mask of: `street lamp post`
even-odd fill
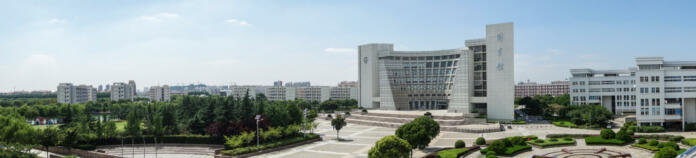
[[[256,133],[257,139],[257,150],[261,149],[260,148],[259,130],[259,121],[264,120],[261,117],[261,115],[256,115],[255,117],[257,129]]]

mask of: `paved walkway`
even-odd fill
[[[214,157],[214,152],[215,150],[223,148],[221,145],[200,145],[178,144],[162,144],[158,146],[155,152],[155,147],[151,146],[151,144],[145,147],[139,146],[131,147],[127,143],[125,147],[117,146],[101,146],[96,150],[102,150],[111,155],[120,156],[130,158],[197,158],[210,158]]]

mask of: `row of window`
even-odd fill
[[[660,103],[660,99],[658,98],[654,98],[650,99],[640,99],[640,106],[658,106],[662,105]]]
[[[644,88],[640,88],[640,93],[644,94],[651,93],[660,93],[660,87],[642,87]]]
[[[643,76],[639,77],[640,81],[641,82],[660,82],[660,76]]]
[[[453,59],[460,58],[460,55],[458,54],[454,55],[436,56],[430,56],[412,57],[407,57],[393,56],[381,57],[380,59],[399,60],[409,61],[422,60],[440,60]]]
[[[588,81],[588,83],[586,84],[593,85],[630,85],[635,84],[635,81],[633,80],[615,80],[617,81],[611,80],[607,80],[603,81]],[[585,85],[585,81],[574,81],[576,82],[571,82],[572,85]]]

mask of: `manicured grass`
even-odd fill
[[[116,121],[116,130],[119,132],[125,132],[125,127],[127,124],[127,122],[125,121]]]
[[[279,140],[273,142],[262,144],[260,145],[260,149],[257,149],[259,150],[264,150],[283,146],[301,142],[304,141],[314,139],[319,137],[320,136],[315,134],[311,134],[306,137],[301,136]],[[245,154],[258,151],[257,150],[256,145],[252,146],[235,148],[230,150],[226,150],[222,151],[223,156],[224,155],[233,155],[231,156]]]
[[[449,149],[440,151],[437,153],[440,158],[456,158],[462,153],[464,153],[468,151],[470,149],[464,148],[459,148],[457,149]]]
[[[558,145],[575,144],[575,142],[576,140],[572,138],[567,137],[565,138],[557,138],[556,141],[551,141],[551,139],[542,140],[542,139],[527,141],[527,143],[542,147],[553,146]]]
[[[552,125],[553,124],[556,126],[564,127],[577,128],[577,125],[569,121],[561,120],[557,121],[552,121]]]
[[[511,155],[517,152],[518,151],[530,149],[533,147],[526,145],[514,145],[514,146],[506,148],[506,150],[504,154],[505,155]]]
[[[690,146],[696,146],[696,138],[685,138],[687,139],[683,139],[681,140],[682,144]]]
[[[604,139],[600,136],[589,136],[591,137],[586,137],[585,140],[587,144],[601,144],[618,145],[622,145],[626,143],[622,140],[614,139]]]
[[[681,154],[685,152],[686,151],[688,150],[686,149],[681,149],[677,151],[677,154]]]
[[[49,127],[57,127],[60,125],[58,124],[55,124],[51,125],[37,125],[31,126],[35,129],[41,130]]]
[[[656,146],[652,146],[646,143],[647,144],[639,144],[635,143],[637,144],[632,144],[633,147],[643,148],[644,149],[654,151],[659,151],[660,148]]]

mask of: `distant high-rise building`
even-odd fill
[[[168,85],[164,85],[162,86],[153,86],[149,88],[149,97],[151,101],[156,102],[168,102],[171,100],[170,93],[170,89]]]
[[[133,80],[129,80],[128,85],[132,87],[131,91],[132,91],[133,96],[137,95],[137,91],[135,81]]]
[[[285,86],[288,87],[310,87],[311,85],[312,84],[308,81],[304,81],[306,82],[291,82],[285,83]]]
[[[283,81],[275,81],[274,84],[275,87],[282,87],[283,85]]]
[[[136,89],[135,84],[136,83],[131,80],[128,84],[121,82],[114,83],[111,87],[111,100],[113,101],[126,100],[134,101],[133,100],[136,95]]]
[[[105,87],[104,93],[105,92],[110,92],[110,89],[111,91],[110,85],[107,84]]]
[[[254,86],[230,86],[228,90],[221,90],[228,96],[233,96],[236,98],[240,98],[244,97],[247,93],[247,91],[250,97],[251,98],[255,98],[257,92],[256,91],[257,88]],[[276,87],[275,85],[274,87]]]
[[[338,86],[339,87],[358,87],[359,85],[357,81],[343,81],[339,83]]]
[[[101,92],[103,91],[103,87],[104,86],[100,85],[98,86],[98,90],[96,91]]]
[[[358,99],[358,88],[356,87],[349,87],[345,86],[347,87],[331,87],[330,90],[330,99],[333,100],[337,100]]]
[[[538,84],[534,82],[526,82],[522,82],[515,85],[515,97],[529,97],[550,95],[553,96],[560,96],[569,93],[569,81],[554,81],[548,84]]]
[[[72,83],[60,83],[57,88],[57,102],[60,103],[73,104],[78,103],[82,103],[90,101],[96,101],[96,89],[91,86],[85,85],[74,86]]]

